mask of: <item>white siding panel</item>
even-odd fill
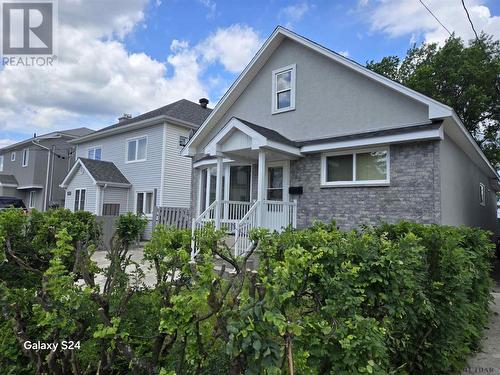
[[[96,192],[96,187],[91,179],[85,171],[79,166],[78,169],[67,187],[66,192],[71,191],[71,196],[66,195],[65,204],[65,208],[74,211],[74,207],[75,189],[86,189],[85,200],[85,210],[95,214]]]
[[[129,192],[128,189],[122,188],[110,187],[104,188],[103,199],[103,204],[120,204],[120,212],[119,210],[120,215],[127,212],[128,200],[128,196]]]
[[[136,192],[141,191],[152,191],[157,190],[157,196],[160,192],[161,170],[161,164],[163,129],[163,124],[158,124],[149,127],[120,134],[111,135],[107,137],[83,143],[78,145],[77,152],[78,157],[87,157],[87,150],[89,147],[102,146],[102,160],[113,162],[129,181],[133,185],[128,191],[128,211],[135,212]],[[141,137],[143,136],[147,137],[146,161],[126,163],[127,141],[128,139]]]
[[[179,144],[179,136],[189,136],[189,130],[179,126],[168,124],[167,129],[165,157],[166,157],[164,183],[164,195],[162,199],[162,205],[173,207],[185,207],[189,208],[191,204],[190,198],[191,190],[191,174],[192,168],[191,159],[180,155],[180,152],[182,148]]]

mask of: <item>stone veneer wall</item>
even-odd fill
[[[352,229],[364,224],[376,224],[381,221],[396,222],[404,219],[424,223],[440,223],[441,217],[439,155],[439,141],[430,141],[407,144],[390,145],[390,186],[382,187],[337,187],[320,188],[320,155],[316,154],[291,162],[291,186],[303,186],[303,194],[299,196],[291,196],[298,200],[298,228],[310,226],[315,219],[327,222],[334,220],[341,229]]]

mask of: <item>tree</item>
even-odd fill
[[[376,72],[452,107],[493,165],[498,169],[500,165],[500,79],[498,75],[500,71],[500,42],[483,33],[477,40],[472,40],[466,45],[463,40],[453,35],[440,47],[436,44],[422,44],[419,48],[415,45],[407,51],[407,55],[402,60],[397,56],[384,57],[378,62],[371,60],[365,65],[370,69]]]

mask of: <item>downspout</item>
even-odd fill
[[[49,174],[50,164],[50,160],[51,152],[50,148],[47,147],[42,145],[34,140],[31,142],[35,145],[47,150],[48,153],[47,158],[47,165],[46,178],[44,190],[44,200],[43,211],[47,211],[48,188]]]
[[[54,180],[53,176],[54,174],[55,164],[54,166],[55,158],[55,145],[52,145],[51,149],[52,151],[51,169],[50,184],[49,197],[48,201],[51,202],[52,200],[52,196]]]

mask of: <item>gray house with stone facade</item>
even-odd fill
[[[377,74],[334,52],[286,29],[278,26],[181,152],[193,159],[193,229],[199,228],[210,221],[234,234],[236,253],[243,253],[249,246],[248,232],[251,228],[262,227],[278,230],[286,226],[307,227],[316,220],[327,221],[335,220],[339,227],[347,229],[382,221],[395,222],[399,220],[480,227],[496,232],[496,194],[499,190],[499,176],[470,135],[452,108]]]
[[[29,209],[45,210],[50,207],[63,207],[65,202],[65,192],[59,185],[75,162],[75,146],[69,143],[73,139],[90,134],[93,130],[86,128],[75,128],[36,136],[0,149],[0,196],[8,196],[21,198]]]

